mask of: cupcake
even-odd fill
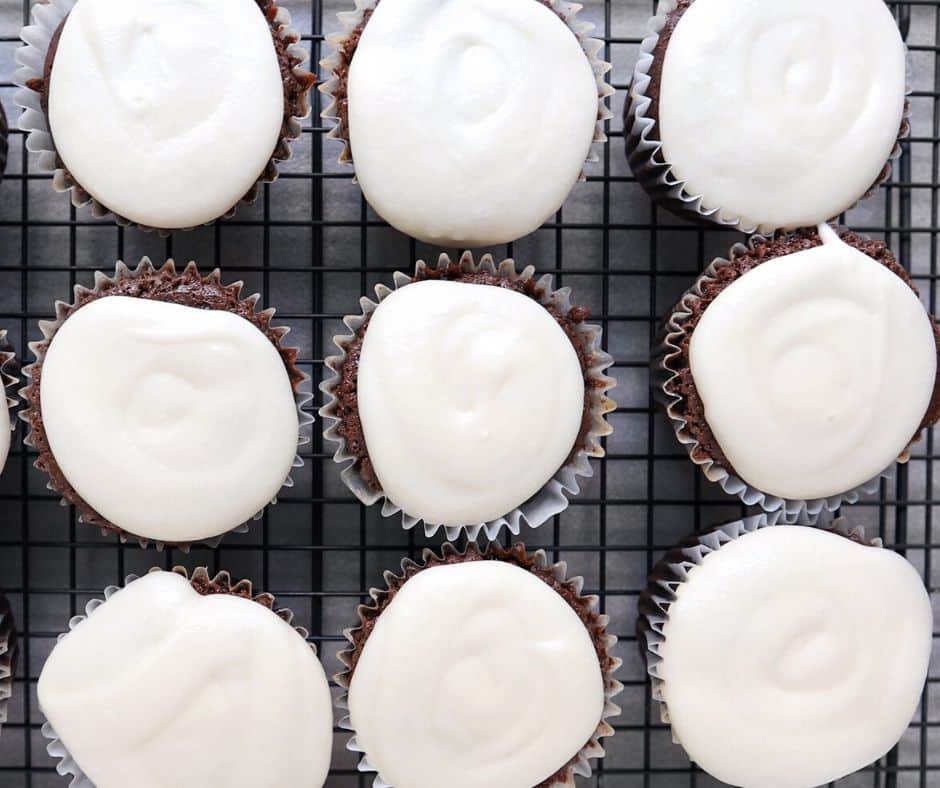
[[[920,701],[930,659],[933,623],[930,599],[917,572],[903,557],[837,525],[836,531],[793,525],[775,525],[762,514],[691,539],[668,553],[652,571],[649,588],[640,597],[639,641],[652,678],[653,697],[662,703],[662,720],[670,724],[674,739],[696,764],[718,779],[731,785],[800,788],[827,784],[864,767],[887,753],[903,735]]]
[[[627,151],[634,174],[651,195],[681,216],[704,218],[749,232],[814,226],[840,215],[889,177],[891,160],[900,154],[899,140],[909,133],[905,46],[888,6],[881,0],[794,0],[784,3],[764,3],[757,0],[663,0],[642,45],[625,108]]]
[[[620,713],[611,700],[623,687],[612,677],[621,661],[610,654],[617,639],[606,633],[607,616],[598,613],[598,598],[583,596],[581,578],[567,579],[565,563],[550,565],[542,551],[530,555],[520,543],[508,549],[493,543],[482,551],[473,543],[462,553],[448,543],[439,556],[426,549],[420,564],[404,560],[400,577],[386,572],[387,589],[371,591],[372,602],[359,608],[359,626],[345,633],[352,646],[338,655],[347,669],[335,679],[346,692],[338,704],[350,713],[340,724],[356,733],[348,748],[364,753],[360,771],[378,771],[376,783],[401,788],[477,788],[484,785],[498,788],[574,786],[574,775],[590,776],[589,758],[603,757],[600,738],[614,734],[607,719]]]
[[[603,456],[601,437],[611,432],[604,416],[616,406],[606,395],[615,382],[603,374],[613,361],[601,348],[601,328],[587,324],[588,310],[570,304],[568,289],[553,291],[550,275],[535,280],[531,266],[518,273],[509,259],[496,266],[489,255],[476,264],[468,252],[457,264],[442,254],[436,269],[419,262],[414,276],[395,273],[395,291],[381,285],[376,288],[377,302],[361,299],[362,315],[345,318],[351,334],[333,339],[343,354],[325,360],[333,374],[320,385],[329,400],[319,413],[332,424],[324,436],[339,445],[333,459],[344,465],[343,480],[366,505],[385,497],[384,515],[401,512],[406,529],[423,520],[428,535],[443,526],[451,539],[465,529],[473,539],[483,529],[493,539],[504,525],[517,534],[523,521],[535,528],[567,506],[567,495],[579,492],[578,476],[592,476],[589,458]]]
[[[331,79],[320,88],[331,100],[322,116],[337,123],[330,136],[345,143],[340,162],[355,162],[356,178],[373,210],[399,231],[437,246],[479,247],[512,241],[532,232],[557,212],[580,177],[594,142],[605,142],[604,121],[611,116],[605,102],[614,91],[603,79],[610,66],[597,58],[602,42],[586,38],[593,26],[576,20],[580,6],[557,0],[357,0],[355,11],[340,14],[342,32],[327,39],[335,51],[320,64]]]
[[[277,162],[290,157],[289,142],[300,135],[300,122],[309,112],[308,93],[315,77],[300,67],[308,56],[290,26],[290,15],[273,0],[205,0],[197,4],[176,0],[155,4],[139,0],[69,0],[63,3],[46,0],[34,6],[32,24],[21,33],[27,47],[17,52],[16,102],[25,109],[19,127],[29,133],[28,149],[41,153],[41,166],[55,171],[54,186],[59,191],[71,191],[75,207],[91,204],[96,217],[112,212],[119,222],[167,231],[195,227],[234,213],[236,204],[255,200],[260,185],[277,179]]]
[[[304,629],[292,627],[292,612],[277,608],[271,594],[254,595],[247,579],[233,585],[224,571],[213,578],[201,567],[189,578],[182,567],[171,572],[156,570],[141,578],[129,577],[124,588],[108,587],[104,600],[89,602],[85,616],[74,617],[43,666],[38,683],[38,703],[48,722],[42,727],[60,774],[73,774],[73,783],[104,788],[222,785],[238,788],[324,785],[329,770],[333,733],[332,701],[326,676]]]
[[[0,472],[2,472],[9,455],[12,435],[15,430],[15,422],[12,417],[12,413],[17,406],[16,387],[19,381],[16,375],[16,358],[12,347],[7,340],[7,331],[0,329],[0,388],[4,393],[0,407]]]
[[[114,278],[98,273],[94,290],[76,286],[73,304],[56,303],[56,320],[40,324],[45,339],[30,345],[37,360],[24,371],[31,382],[22,392],[27,408],[20,414],[31,430],[26,443],[38,450],[37,468],[49,475],[49,487],[77,508],[81,520],[126,539],[188,547],[191,543],[213,540],[260,514],[300,463],[297,453],[299,427],[311,420],[300,411],[305,398],[298,389],[306,377],[296,366],[297,350],[282,344],[288,329],[272,325],[273,309],[257,311],[258,296],[241,297],[241,283],[222,285],[218,270],[203,277],[192,262],[179,274],[171,260],[157,271],[146,257],[134,272],[119,262]]]
[[[680,300],[667,321],[653,359],[655,388],[678,437],[708,478],[751,505],[813,515],[857,499],[859,491],[899,461],[907,461],[910,446],[940,415],[937,375],[938,328],[919,300],[911,279],[883,242],[867,240],[851,232],[822,225],[818,229],[751,240],[748,246],[736,245],[728,260],[717,259]]]
[[[2,732],[2,725],[7,721],[8,713],[7,706],[12,696],[14,675],[16,665],[17,643],[15,627],[9,603],[6,597],[0,592],[0,732]]]

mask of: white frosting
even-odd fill
[[[428,568],[409,579],[377,620],[358,661],[348,693],[352,726],[370,764],[395,788],[529,788],[554,774],[586,745],[600,721],[605,704],[604,682],[595,650],[584,624],[560,595],[533,574],[512,564],[489,560]]]
[[[678,587],[678,598],[669,609],[659,669],[673,733],[695,762],[721,781],[749,788],[805,788],[828,783],[865,766],[885,754],[902,736],[917,706],[927,672],[931,648],[932,610],[920,576],[906,560],[891,551],[861,545],[823,530],[797,526],[767,527],[728,543],[706,557]]]
[[[706,420],[736,473],[762,492],[790,499],[817,499],[844,493],[875,477],[895,461],[913,439],[929,405],[935,383],[937,350],[932,325],[925,309],[908,285],[889,269],[841,241],[829,226],[820,226],[824,245],[762,263],[726,287],[706,309],[692,335],[689,359],[695,384],[704,404]]]
[[[271,341],[247,320],[230,312],[198,309],[159,301],[117,296],[95,300],[72,314],[56,332],[42,366],[41,411],[50,449],[68,481],[88,504],[115,525],[137,536],[168,542],[194,541],[222,534],[250,519],[273,499],[287,477],[296,454],[299,428],[297,410],[285,365]]]
[[[260,176],[275,149],[283,118],[284,102],[279,65],[270,29],[255,0],[79,0],[66,20],[55,58],[50,81],[48,117],[58,154],[77,182],[102,204],[118,214],[143,225],[171,229],[198,226],[222,216],[244,196]]]
[[[374,312],[363,342],[358,373],[358,407],[370,458],[386,496],[408,514],[432,524],[452,526],[481,524],[506,515],[541,489],[564,464],[579,434],[584,400],[584,380],[576,352],[562,329],[545,308],[526,295],[500,287],[443,281],[426,281],[404,286],[385,299]]]
[[[67,750],[97,788],[165,788],[169,786],[224,785],[233,788],[279,788],[283,786],[323,786],[331,759],[333,715],[331,697],[325,674],[312,649],[294,629],[269,610],[252,601],[231,595],[200,596],[183,576],[158,571],[133,582],[113,596],[56,645],[43,668],[38,685],[39,705]]]
[[[474,247],[512,241],[533,231],[559,209],[579,176],[589,154],[598,115],[598,90],[593,70],[575,35],[555,13],[536,0],[381,0],[366,26],[348,72],[348,124],[357,177],[367,200],[380,215],[399,230],[435,245]]]
[[[896,144],[905,100],[906,67],[904,46],[897,26],[884,0],[786,0],[696,0],[682,16],[667,46],[660,89],[659,118],[663,155],[691,194],[704,196],[704,208],[719,208],[723,218],[741,218],[745,226],[764,228],[812,226],[846,211],[873,185]]]

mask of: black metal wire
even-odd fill
[[[708,785],[711,780],[690,766],[660,720],[633,637],[636,596],[652,563],[682,535],[740,516],[746,510],[699,477],[653,407],[648,388],[647,353],[654,326],[705,263],[738,240],[734,233],[687,224],[650,205],[626,167],[619,109],[652,0],[592,0],[584,14],[598,26],[617,91],[607,145],[568,204],[534,236],[498,250],[555,275],[593,308],[615,362],[618,407],[607,454],[581,496],[551,524],[522,535],[529,547],[543,547],[585,576],[587,591],[599,594],[625,662],[620,677],[626,686],[616,735],[588,785],[612,787]],[[58,504],[21,444],[22,426],[0,485],[0,587],[11,597],[23,646],[9,723],[0,737],[0,788],[65,785],[44,749],[34,688],[44,658],[67,621],[106,586],[154,565],[225,568],[278,595],[309,629],[329,671],[336,671],[342,628],[354,623],[356,606],[386,570],[438,543],[358,505],[343,487],[316,422],[293,490],[244,535],[228,536],[218,548],[159,554],[100,535]],[[34,172],[19,131],[12,131],[10,169],[0,188],[0,323],[27,358],[26,342],[38,337],[37,321],[51,316],[55,298],[69,299],[71,285],[90,282],[95,269],[111,269],[116,259],[196,259],[202,267],[221,266],[227,279],[244,278],[294,331],[314,391],[342,319],[375,284],[438,252],[389,231],[360,198],[350,171],[336,164],[339,146],[326,138],[317,94],[314,113],[278,183],[265,187],[260,202],[231,220],[164,239],[94,219],[52,192],[49,175]],[[854,229],[886,238],[912,273],[932,311],[936,311],[940,210],[940,0],[890,4],[909,39],[915,68],[914,129],[890,184],[845,219]],[[921,570],[931,594],[940,592],[931,552],[939,547],[933,532],[935,439],[931,434],[892,482],[844,513],[873,529]],[[940,786],[940,716],[928,702],[940,689],[940,672],[931,671],[922,704],[899,748],[843,785]],[[12,63],[20,26],[28,21],[29,0],[0,0],[0,98],[14,122]],[[298,0],[288,4],[316,63],[342,0]],[[355,755],[344,751],[346,735],[338,732],[329,786],[368,786],[372,777],[357,773]]]

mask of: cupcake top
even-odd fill
[[[906,76],[905,49],[897,26],[884,0],[789,0],[785,4],[753,0],[680,0],[661,35],[657,52],[661,61],[658,86],[653,86],[662,156],[690,195],[702,195],[704,209],[718,209],[721,219],[739,218],[745,228],[773,229],[812,226],[846,211],[874,185],[896,146],[905,105]]]
[[[706,302],[693,327],[687,349],[694,394],[700,401],[709,434],[701,440],[708,450],[719,450],[724,461],[745,481],[765,493],[796,500],[821,499],[849,491],[877,476],[902,455],[929,417],[937,379],[937,342],[933,322],[894,260],[877,260],[861,249],[859,238],[850,246],[825,224],[811,244],[802,236],[761,244],[703,280],[720,291]],[[883,245],[870,244],[869,252],[886,252]],[[712,436],[718,447],[708,447]]]
[[[367,629],[352,631],[360,642],[354,657],[348,699],[351,725],[371,767],[390,785],[411,788],[480,788],[512,788],[547,785],[592,740],[605,709],[605,682],[598,651],[586,626],[590,614],[575,609],[578,602],[566,585],[557,588],[533,571],[504,560],[467,560],[457,555],[452,562],[421,569],[393,591],[376,617],[369,620]]]
[[[96,788],[162,788],[169,785],[284,786],[321,786],[326,780],[331,757],[333,714],[328,682],[314,652],[299,633],[264,604],[252,600],[243,587],[225,588],[212,580],[197,587],[178,573],[155,571],[117,591],[57,643],[43,668],[38,684],[39,705],[66,750]]]
[[[796,788],[826,784],[865,766],[885,754],[902,736],[917,706],[926,676],[932,641],[932,607],[919,574],[900,555],[816,528],[782,525],[754,530],[722,545],[688,570],[687,576],[676,585],[675,600],[669,605],[656,667],[674,735],[695,762],[718,779],[733,785]]]
[[[62,321],[49,342],[28,397],[33,408],[30,419],[40,452],[39,466],[48,471],[66,499],[76,504],[87,521],[147,540],[183,544],[218,536],[244,523],[270,503],[287,478],[297,453],[299,422],[292,377],[302,376],[290,362],[294,353],[279,346],[279,334],[269,326],[270,314],[253,312],[254,301],[239,301],[232,290],[189,269],[182,275],[163,272],[119,280],[109,295],[96,292]]]
[[[548,2],[537,0],[380,0],[346,51],[350,60],[345,81],[347,126],[359,183],[372,208],[397,229],[434,245],[472,247],[512,241],[535,230],[561,206],[585,165],[594,138],[599,109],[598,84],[590,62],[577,37]]]
[[[373,471],[388,498],[405,512],[428,523],[449,526],[484,523],[502,517],[536,493],[565,462],[578,440],[585,403],[585,379],[578,353],[558,321],[538,301],[510,287],[428,279],[404,286],[385,298],[371,315],[358,358],[357,398],[358,412]]]
[[[275,152],[285,115],[285,96],[281,53],[277,52],[268,21],[256,0],[162,0],[158,4],[141,0],[79,0],[66,18],[49,50],[46,91],[48,123],[59,157],[73,179],[95,199],[120,216],[146,226],[171,229],[198,226],[224,215],[254,187]]]

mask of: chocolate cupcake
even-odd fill
[[[794,788],[827,784],[864,767],[887,753],[904,734],[920,700],[932,651],[932,609],[922,578],[904,558],[838,521],[831,530],[793,525],[776,525],[775,519],[761,514],[692,538],[667,553],[654,568],[639,602],[638,640],[652,680],[653,698],[661,703],[662,719],[693,762],[719,780],[737,786],[769,785]]]
[[[655,199],[682,217],[705,219],[753,233],[813,226],[839,216],[890,176],[890,162],[902,153],[899,140],[909,134],[905,46],[890,10],[883,0],[840,0],[822,3],[806,0],[778,4],[736,0],[663,0],[650,24],[650,35],[643,41],[624,112],[627,153],[636,178]]]
[[[299,392],[306,377],[296,366],[297,350],[283,344],[289,329],[273,325],[274,309],[257,310],[259,295],[242,297],[242,283],[223,285],[218,270],[203,277],[191,262],[181,274],[170,260],[157,271],[146,257],[133,272],[120,262],[113,278],[98,272],[94,290],[76,286],[72,304],[56,303],[56,320],[40,324],[45,339],[29,345],[37,360],[24,370],[30,382],[22,392],[27,407],[20,413],[30,430],[26,443],[38,450],[37,468],[49,475],[49,487],[77,509],[81,520],[126,539],[187,547],[194,542],[218,543],[219,536],[258,516],[283,485],[290,486],[290,469],[302,465],[297,453],[300,427],[313,421],[301,408],[310,397]]]
[[[590,759],[604,756],[600,740],[614,733],[607,719],[620,713],[612,700],[623,688],[613,676],[622,662],[611,654],[616,638],[606,632],[607,616],[599,613],[598,597],[582,595],[581,578],[568,578],[565,563],[550,564],[542,550],[530,555],[521,543],[507,549],[493,543],[481,550],[472,542],[464,553],[447,542],[440,555],[424,550],[420,564],[404,559],[401,574],[385,573],[386,589],[371,591],[372,602],[359,608],[359,625],[344,633],[352,646],[338,655],[346,668],[335,680],[345,691],[337,703],[350,714],[339,724],[356,733],[348,748],[364,753],[359,769],[378,772],[377,784],[413,788],[497,786],[574,786],[574,775],[591,776]]]
[[[884,243],[822,224],[818,229],[754,239],[733,249],[729,260],[716,259],[679,302],[665,324],[653,356],[653,387],[683,446],[710,479],[747,503],[796,515],[815,515],[855,500],[897,462],[906,462],[911,444],[940,417],[940,396],[937,385],[938,327],[919,300],[913,282]]]
[[[361,298],[362,314],[344,319],[352,334],[333,339],[342,354],[325,360],[333,374],[320,385],[328,400],[319,413],[332,423],[323,435],[339,445],[333,459],[346,466],[341,477],[361,501],[371,505],[384,497],[383,515],[401,513],[406,529],[423,520],[428,535],[444,527],[449,539],[466,530],[473,539],[483,528],[491,539],[505,526],[517,534],[523,521],[534,528],[567,507],[567,495],[579,492],[578,476],[592,476],[589,458],[604,456],[601,438],[612,431],[604,417],[616,406],[606,395],[615,382],[604,374],[613,360],[601,347],[601,329],[587,323],[588,310],[571,304],[568,289],[553,291],[550,275],[535,280],[531,266],[518,273],[510,259],[496,265],[489,255],[476,264],[468,252],[457,264],[442,254],[435,269],[419,261],[414,276],[395,273],[395,289],[376,286],[377,302]]]
[[[40,708],[48,721],[42,728],[59,773],[73,775],[73,784],[112,788],[223,784],[235,788],[266,786],[323,786],[330,768],[333,733],[332,699],[325,674],[304,629],[293,626],[291,610],[279,609],[272,594],[254,594],[250,580],[232,583],[227,572],[211,577],[205,568],[196,568],[191,577],[179,566],[171,572],[155,569],[142,578],[128,577],[123,588],[112,586],[86,607],[86,614],[72,619],[43,667],[37,687]]]
[[[12,695],[18,645],[17,641],[14,621],[9,603],[6,597],[0,592],[0,733],[2,733],[2,727],[8,718],[8,705]]]
[[[55,173],[54,186],[59,191],[70,191],[75,207],[91,204],[95,216],[113,213],[120,225],[133,224],[165,231],[195,227],[233,214],[238,203],[255,201],[261,184],[275,181],[278,162],[290,157],[289,142],[300,136],[300,121],[309,114],[308,93],[316,78],[301,67],[308,57],[298,34],[290,29],[290,15],[273,0],[210,0],[195,6],[180,0],[155,5],[138,0],[120,3],[109,0],[80,0],[68,3],[41,2],[34,7],[31,26],[21,33],[27,47],[17,52],[16,103],[25,109],[19,127],[29,133],[28,148],[41,153],[40,165]]]
[[[16,426],[12,415],[18,403],[16,388],[19,382],[17,375],[18,367],[14,350],[7,340],[7,333],[5,329],[0,329],[0,389],[4,393],[0,404],[0,472],[2,472],[8,458],[11,445],[11,439]]]
[[[403,233],[438,246],[478,247],[513,241],[535,230],[558,211],[581,176],[586,161],[596,160],[591,144],[607,141],[603,123],[612,116],[605,102],[614,91],[603,77],[611,68],[597,57],[603,43],[587,37],[594,27],[576,18],[581,6],[558,0],[440,0],[419,4],[395,0],[367,0],[339,17],[343,31],[327,40],[335,50],[320,63],[329,80],[319,88],[331,99],[323,117],[336,123],[329,136],[344,142],[340,163],[355,161],[356,177],[368,202],[381,217]]]

